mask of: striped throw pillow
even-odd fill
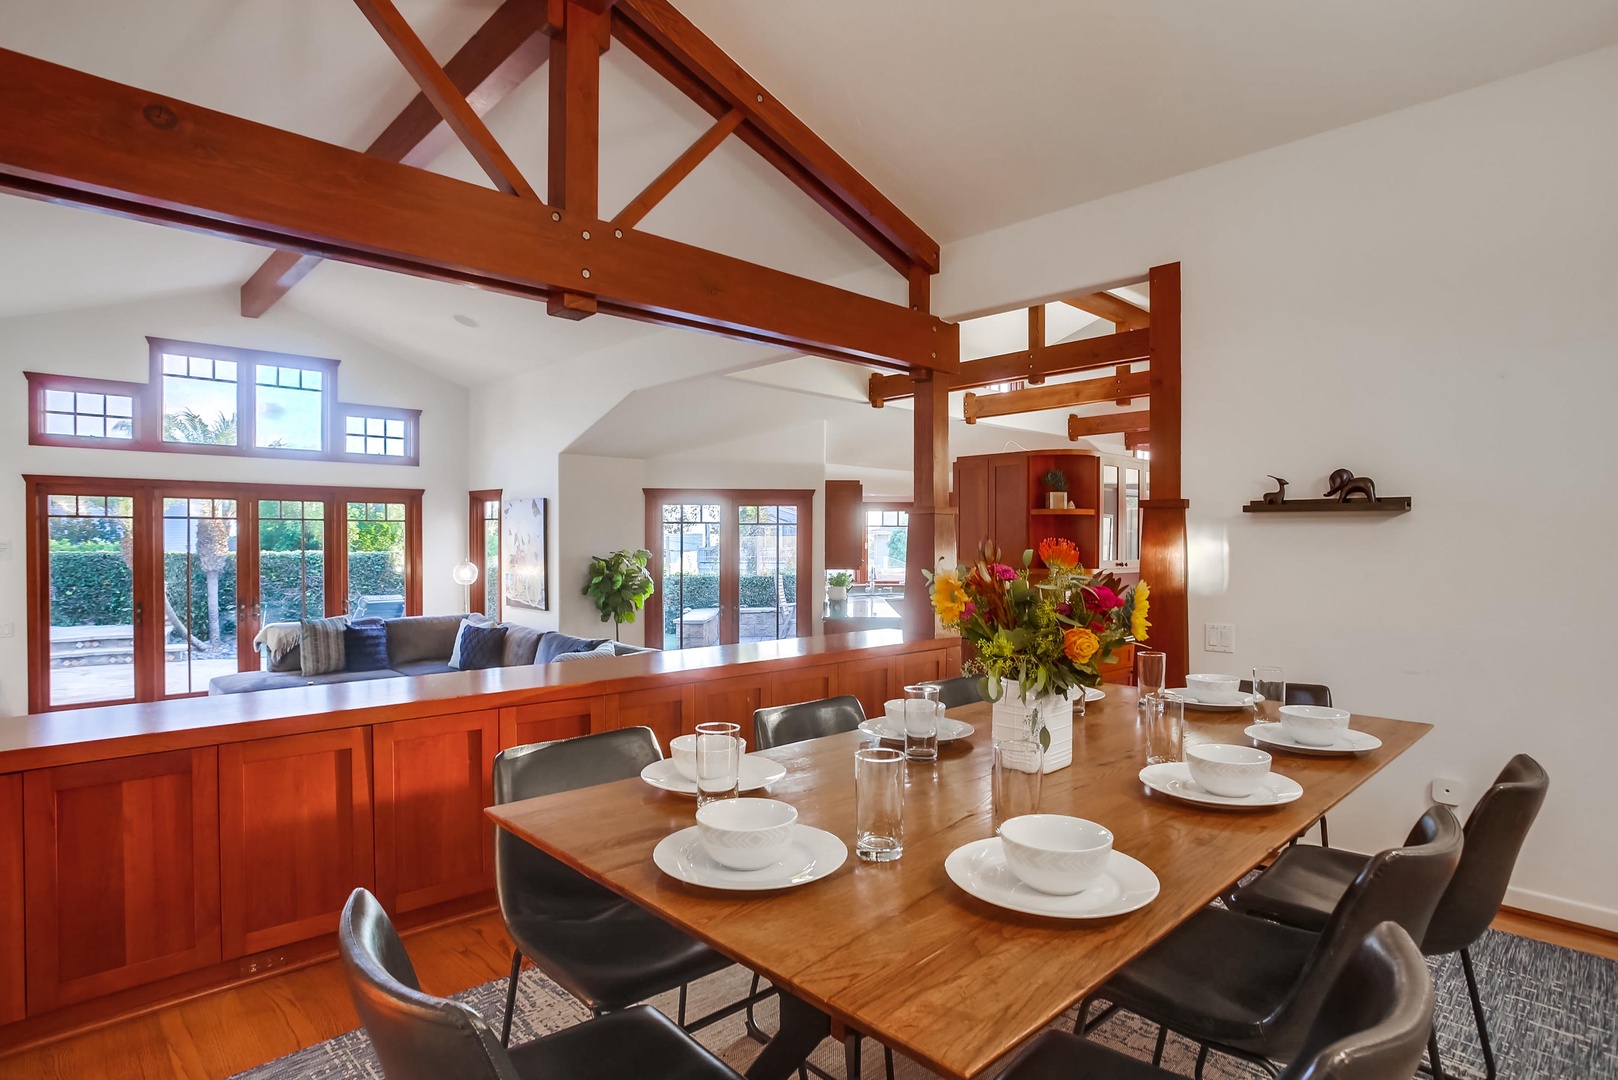
[[[345,633],[348,619],[344,616],[302,622],[300,646],[302,674],[306,676],[319,675],[345,670],[346,662]]]

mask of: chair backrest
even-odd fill
[[[1383,1080],[1414,1075],[1423,1055],[1432,1022],[1434,999],[1433,984],[1422,954],[1408,934],[1391,921],[1375,927],[1347,961],[1324,1000],[1300,1053],[1282,1073],[1279,1080]]]
[[[1329,687],[1323,684],[1305,683],[1297,683],[1288,681],[1285,705],[1306,705],[1332,707],[1332,696]],[[1252,680],[1240,680],[1239,689],[1245,693],[1251,693],[1253,688]]]
[[[857,697],[844,695],[815,701],[756,710],[754,714],[755,749],[765,749],[854,730],[867,719]]]
[[[1383,851],[1370,859],[1338,903],[1321,934],[1304,973],[1290,995],[1264,1023],[1269,1035],[1266,1042],[1277,1047],[1277,1056],[1288,1058],[1305,1036],[1331,986],[1373,929],[1385,922],[1393,922],[1414,940],[1421,940],[1460,859],[1464,836],[1460,822],[1448,808],[1436,805],[1423,814],[1402,847]]]
[[[1422,947],[1428,955],[1439,955],[1470,947],[1488,928],[1503,901],[1518,854],[1548,792],[1549,776],[1534,758],[1522,753],[1512,758],[1473,809],[1465,825],[1465,845],[1458,868],[1431,919]]]
[[[345,906],[339,925],[339,945],[348,986],[359,1017],[375,1051],[386,1080],[440,1080],[451,1075],[462,1080],[519,1080],[514,1065],[489,1027],[475,1011],[463,1004],[423,993],[403,945],[380,903],[365,889],[355,889]]]
[[[647,727],[631,727],[550,742],[523,745],[502,750],[493,761],[494,802],[501,804],[638,776],[643,767],[662,758],[655,734]],[[515,914],[550,914],[558,918],[586,918],[622,903],[622,898],[504,829],[496,827],[496,886],[501,908],[508,918]]]
[[[930,680],[920,684],[939,687],[939,702],[947,709],[984,701],[981,691],[982,679],[975,676],[962,676],[951,679]]]

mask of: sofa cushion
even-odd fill
[[[480,670],[502,666],[506,628],[502,626],[481,625],[463,623],[457,639],[457,656],[452,659],[450,666],[462,670]]]
[[[396,678],[398,673],[388,669],[375,671],[357,672],[345,671],[310,677],[294,672],[250,671],[216,677],[209,682],[208,692],[211,696],[266,690]]]
[[[534,663],[538,644],[543,632],[531,627],[510,623],[500,623],[507,629],[502,666],[520,666]]]
[[[267,670],[272,671],[301,671],[301,657],[299,652],[300,622],[282,621],[264,625],[254,639],[253,643],[256,650],[267,659]]]
[[[583,649],[563,653],[557,656],[553,662],[566,662],[598,657],[612,657],[616,655],[613,648],[613,642],[606,641],[592,649]]]
[[[302,621],[300,634],[301,674],[305,676],[323,675],[344,670],[346,658],[345,645],[346,615],[323,619]]]
[[[453,651],[454,640],[464,615],[455,615],[406,617],[386,621],[390,666],[399,669],[401,664],[427,660],[437,661],[441,665],[446,665]]]
[[[546,632],[539,640],[534,661],[535,664],[549,663],[564,654],[595,649],[607,641],[607,639],[587,639],[579,638],[559,632]]]
[[[457,670],[452,668],[443,660],[421,660],[396,664],[393,669],[396,674],[407,676],[418,676],[448,673]]]
[[[345,670],[352,672],[365,672],[389,669],[386,628],[379,617],[352,621],[344,632]]]
[[[451,668],[460,669],[462,665],[460,660],[464,633],[469,626],[490,626],[494,625],[493,621],[478,613],[473,613],[464,617],[457,626],[457,630],[453,645],[447,662]]]

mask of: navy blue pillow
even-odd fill
[[[579,651],[587,651],[596,648],[609,639],[582,639],[559,632],[548,632],[541,636],[536,651],[535,664],[549,663],[561,654]]]
[[[504,646],[507,628],[503,626],[483,626],[468,624],[460,629],[459,670],[478,670],[503,666]]]
[[[352,621],[344,631],[345,670],[358,672],[388,669],[390,665],[388,656],[386,627],[381,619],[363,619]]]

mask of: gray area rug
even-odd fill
[[[1502,1080],[1618,1080],[1618,962],[1491,930],[1473,951]],[[352,1031],[241,1074],[233,1080],[384,1080],[363,1031]],[[1483,1080],[1484,1070],[1458,957],[1447,957],[1432,961],[1438,996],[1437,1024],[1446,1075],[1462,1080]],[[517,1044],[586,1019],[588,1012],[548,978],[531,969],[522,975],[511,1041]],[[1157,1035],[1156,1025],[1121,1011],[1091,1034],[1094,1040],[1141,1058],[1149,1058]],[[734,967],[692,986],[688,1014],[696,1017],[746,994],[750,975]],[[700,1032],[699,1039],[739,1070],[744,1069],[759,1049],[745,1034],[739,1014]],[[505,981],[501,978],[456,996],[478,1010],[498,1032],[503,1013]],[[1163,1062],[1170,1071],[1189,1076],[1195,1063],[1196,1045],[1171,1035]],[[1204,1075],[1212,1080],[1243,1080],[1264,1074],[1245,1063],[1217,1056],[1210,1059]],[[842,1047],[827,1040],[811,1059],[833,1075],[842,1076]],[[861,1063],[864,1077],[883,1077],[882,1048],[866,1039]],[[896,1055],[898,1080],[928,1080],[934,1073]],[[676,1005],[672,992],[651,1002],[673,1017]],[[761,1026],[774,1029],[774,1003],[759,1008]],[[1053,1026],[1071,1027],[1071,1016]]]

